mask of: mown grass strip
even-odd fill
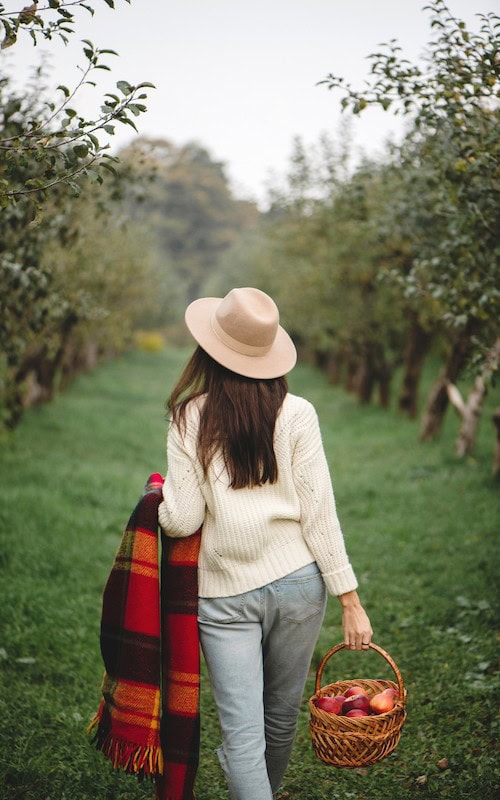
[[[368,770],[340,771],[322,765],[313,755],[307,728],[307,696],[313,692],[314,670],[323,654],[341,638],[339,605],[332,597],[308,682],[296,745],[284,787],[298,800],[396,800],[415,797],[486,798],[495,796],[494,707],[496,536],[498,528],[498,488],[491,479],[492,432],[488,418],[496,398],[489,396],[475,457],[459,463],[452,454],[457,422],[450,414],[440,440],[426,445],[417,444],[417,424],[375,407],[360,408],[352,398],[328,385],[322,374],[301,365],[291,375],[291,390],[311,398],[318,409],[349,552],[360,581],[360,593],[372,620],[376,641],[394,656],[409,690],[409,715],[399,747],[389,758]],[[0,460],[0,796],[5,800],[132,800],[152,797],[151,786],[115,772],[89,745],[84,729],[98,702],[102,667],[98,639],[101,595],[124,524],[149,472],[164,469],[164,401],[187,354],[184,350],[156,354],[133,353],[78,379],[69,392],[51,405],[28,413],[21,427],[2,443]],[[221,800],[228,796],[213,751],[218,742],[216,717],[205,677],[202,698],[202,750],[197,792],[199,800]],[[327,666],[326,682],[349,677],[390,677],[390,670],[378,655],[341,653]]]

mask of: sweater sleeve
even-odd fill
[[[298,424],[298,437],[295,444],[293,463],[294,481],[300,502],[302,533],[319,567],[329,592],[335,596],[354,590],[358,584],[346,552],[344,540],[336,510],[334,495],[327,461],[323,446],[317,415],[312,404],[308,403]]]
[[[167,453],[168,467],[166,476],[163,486],[163,500],[159,506],[158,514],[160,525],[168,537],[182,537],[191,535],[199,529],[203,523],[205,515],[205,500],[200,488],[199,478],[191,456],[183,440],[177,425],[172,424],[169,429],[167,440]]]

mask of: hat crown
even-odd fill
[[[263,355],[270,350],[276,338],[279,325],[279,312],[275,303],[270,296],[256,288],[246,287],[232,289],[221,301],[212,318],[212,328],[214,332],[225,344],[238,352],[248,354]]]
[[[224,298],[216,297],[200,298],[191,302],[185,312],[186,325],[196,342],[217,362],[228,369],[245,377],[256,379],[272,379],[284,375],[292,369],[296,362],[297,354],[292,339],[279,323],[279,311],[273,299],[259,289],[246,287],[232,289]]]

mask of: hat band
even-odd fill
[[[262,356],[267,354],[271,350],[271,345],[257,346],[252,345],[241,342],[235,339],[222,328],[214,314],[211,320],[211,326],[214,333],[221,342],[232,350],[240,354],[250,356]]]

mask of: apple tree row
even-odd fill
[[[135,129],[134,119],[145,111],[146,90],[151,84],[130,85],[127,81],[117,81],[116,92],[106,94],[100,101],[100,110],[90,119],[76,108],[81,89],[94,83],[99,70],[109,70],[106,60],[116,54],[85,41],[79,79],[74,86],[59,85],[54,94],[44,90],[45,76],[42,67],[34,69],[32,82],[19,90],[8,73],[0,78],[0,337],[0,407],[3,424],[15,425],[26,403],[51,396],[62,363],[69,360],[69,340],[75,345],[77,331],[81,341],[81,353],[74,353],[72,369],[86,361],[84,352],[91,327],[94,350],[118,345],[115,314],[127,310],[128,287],[140,276],[143,260],[137,255],[132,265],[133,246],[128,249],[113,220],[113,201],[123,180],[117,172],[116,157],[109,155],[107,141],[119,123]],[[0,3],[0,37],[2,49],[12,48],[13,60],[19,48],[60,37],[65,41],[75,30],[77,12],[94,14],[95,2],[51,0],[45,5],[33,4],[10,12]],[[119,328],[124,338],[129,327],[128,322]],[[88,258],[93,247],[94,262]]]

